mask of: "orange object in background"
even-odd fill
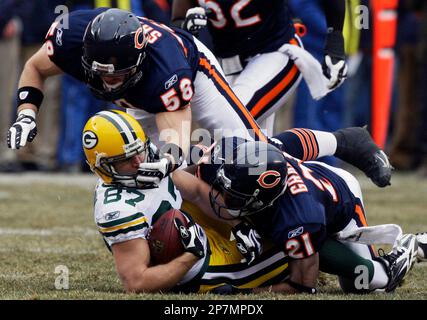
[[[305,36],[307,32],[307,28],[306,27],[302,22],[298,21],[296,21],[295,23],[294,21],[294,26],[296,33],[299,37],[303,37]]]
[[[372,91],[372,118],[371,122],[373,140],[383,149],[386,143],[392,93],[393,73],[395,58],[394,48],[396,40],[397,18],[396,8],[397,10],[398,0],[371,0],[371,5],[373,12],[373,56]]]

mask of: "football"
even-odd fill
[[[170,209],[158,218],[154,223],[148,239],[149,246],[150,248],[151,260],[153,264],[164,264],[174,259],[184,253],[184,249],[177,229],[174,224],[174,218],[177,218],[183,222],[184,226],[188,227],[188,222],[180,210],[174,209]]]

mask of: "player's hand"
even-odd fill
[[[322,71],[325,76],[329,81],[327,84],[328,89],[333,90],[337,88],[344,82],[347,77],[348,67],[345,60],[344,42],[344,38],[341,31],[330,28],[327,33],[324,59],[322,65]]]
[[[160,183],[163,178],[168,175],[170,170],[171,164],[169,158],[165,157],[156,162],[145,162],[140,164],[138,170],[136,179],[139,185],[144,188],[146,186],[157,187]]]
[[[233,227],[231,231],[235,238],[237,243],[237,247],[240,252],[244,257],[249,266],[255,259],[261,255],[262,251],[261,237],[251,224],[245,221],[244,221]]]
[[[194,221],[189,221],[188,227],[185,227],[181,220],[174,218],[174,224],[177,229],[181,239],[181,241],[184,247],[185,251],[189,252],[199,258],[203,258],[205,254],[204,251],[204,247],[201,238],[202,233],[201,231],[201,227],[193,222]]]
[[[323,62],[322,67],[323,73],[329,81],[327,85],[328,89],[333,90],[337,88],[344,82],[347,77],[348,67],[345,60],[343,58],[342,60],[326,55]]]
[[[32,142],[37,133],[37,129],[35,119],[36,115],[34,111],[30,109],[25,109],[20,112],[15,122],[11,127],[8,132],[7,137],[7,144],[9,148],[14,149],[18,149],[25,146],[27,142]]]
[[[207,16],[206,11],[204,8],[200,7],[193,7],[195,8],[191,8],[186,12],[186,16],[185,19],[182,24],[182,28],[187,31],[195,35],[197,35],[199,31],[207,25]]]

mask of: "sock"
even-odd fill
[[[318,143],[319,149],[319,153],[318,157],[328,156],[332,156],[335,154],[337,147],[337,140],[335,136],[331,133],[322,131],[312,130],[311,130],[314,134]]]

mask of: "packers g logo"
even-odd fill
[[[92,131],[85,131],[83,134],[82,139],[82,143],[85,149],[91,149],[93,148],[97,145],[98,141],[98,138],[96,134]]]
[[[281,175],[280,174],[280,173],[274,170],[268,170],[261,174],[257,180],[257,181],[261,187],[266,188],[264,189],[272,188],[278,184],[279,184]],[[272,179],[273,177],[273,181]]]

